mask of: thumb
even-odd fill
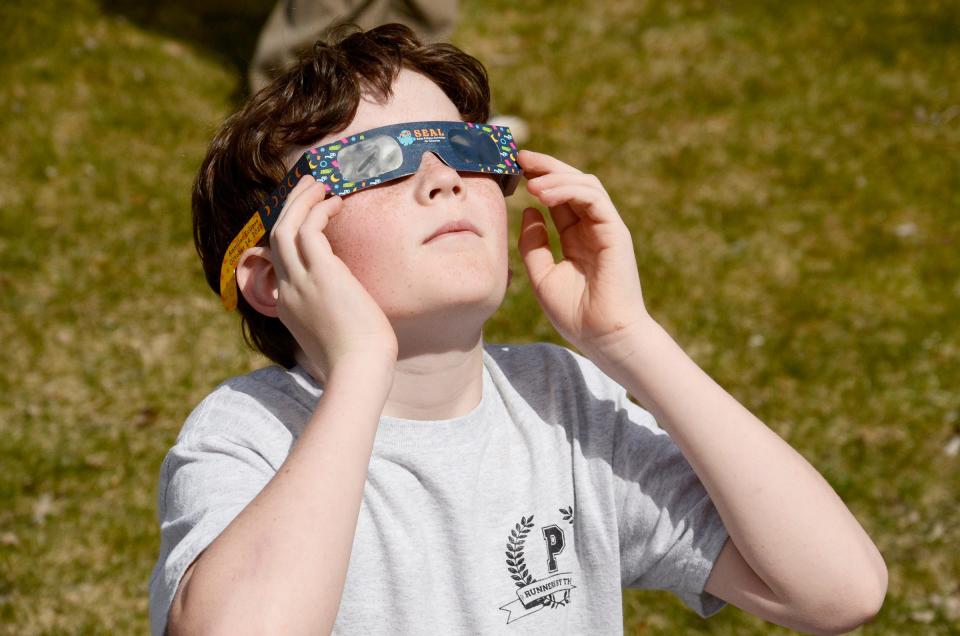
[[[343,200],[339,195],[333,195],[328,198],[332,200],[331,202],[332,204],[327,216],[328,220],[335,217],[344,209]]]
[[[526,208],[523,212],[518,248],[534,288],[537,289],[541,280],[545,277],[555,264],[550,248],[548,234],[543,216],[536,208]]]

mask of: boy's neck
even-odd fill
[[[483,385],[483,345],[482,332],[478,332],[476,336],[454,346],[438,348],[434,342],[431,347],[401,346],[394,373],[393,383],[383,409],[383,416],[414,420],[448,420],[465,415],[477,407],[481,401]],[[324,376],[322,372],[298,351],[297,362],[322,385]]]
[[[483,362],[482,339],[478,337],[473,347],[468,350],[455,349],[439,352],[423,352],[398,359],[391,390],[383,410],[385,416],[414,420],[447,420],[465,415],[477,407],[482,398]]]

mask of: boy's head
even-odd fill
[[[199,172],[193,193],[194,235],[209,286],[219,293],[220,268],[226,247],[305,149],[378,126],[418,120],[458,120],[484,122],[488,115],[489,91],[485,70],[477,60],[448,44],[422,45],[410,30],[400,25],[387,25],[365,32],[339,29],[328,43],[319,43],[301,62],[247,102],[217,133]],[[505,203],[497,181],[485,175],[455,172],[429,152],[424,154],[417,174],[344,197],[344,210],[331,220],[324,233],[336,253],[372,295],[400,332],[411,320],[424,318],[431,309],[448,322],[490,315],[501,302],[507,278]],[[271,274],[268,259],[248,259],[240,266],[261,269],[252,279],[260,281],[250,299],[241,294],[238,305],[247,342],[276,362],[290,368],[295,362],[296,342],[269,306]],[[424,242],[441,224],[466,218],[476,226],[479,236],[450,236]]]

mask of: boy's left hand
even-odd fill
[[[528,191],[548,207],[562,247],[563,259],[556,264],[550,249],[547,228],[542,214],[535,208],[524,209],[518,246],[538,301],[552,324],[564,338],[588,355],[615,355],[617,345],[630,331],[650,318],[644,304],[631,235],[599,179],[545,154],[521,149],[518,159],[526,177]]]

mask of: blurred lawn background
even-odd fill
[[[960,628],[960,328],[960,2],[634,2],[466,1],[454,41],[488,65],[498,112],[522,115],[532,124],[530,146],[600,176],[633,232],[646,301],[652,313],[705,370],[821,471],[879,545],[891,574],[886,606],[864,634],[956,634]],[[160,463],[192,407],[220,381],[265,363],[243,347],[235,314],[226,314],[204,282],[191,240],[188,189],[213,131],[245,95],[245,69],[270,0],[65,0],[7,0],[0,7],[0,140],[0,337],[6,352],[0,382],[0,634],[147,633],[147,582],[159,548],[155,503]],[[790,634],[732,607],[704,622],[668,592],[624,592],[627,634]],[[487,341],[561,341],[536,305],[517,254],[511,254],[515,280],[502,309],[488,322]],[[521,209],[533,201],[521,193],[510,202],[514,244]]]

